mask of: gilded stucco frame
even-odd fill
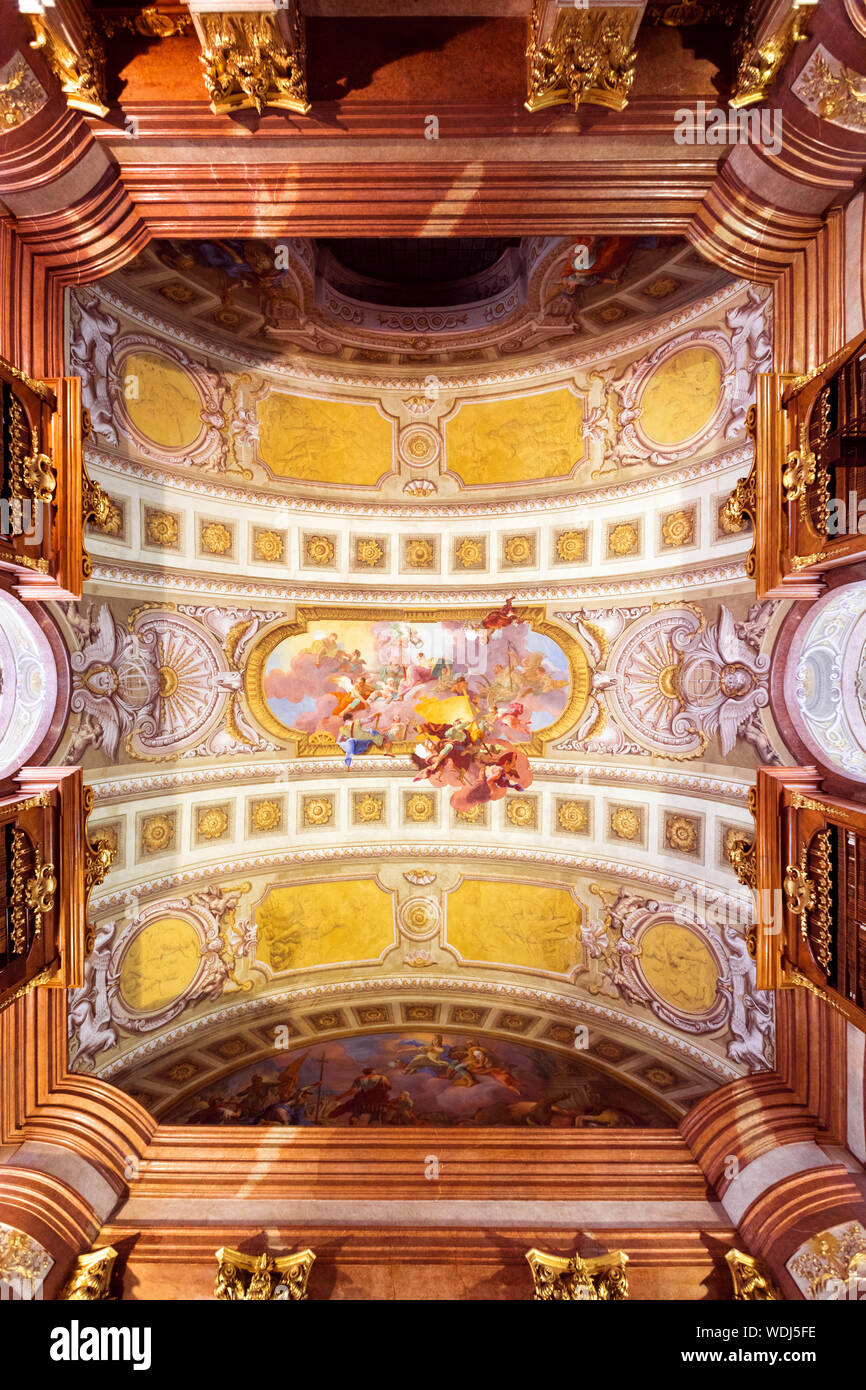
[[[295,756],[333,756],[337,745],[330,735],[293,731],[279,721],[267,706],[262,689],[265,665],[269,656],[287,638],[306,632],[313,621],[383,621],[396,618],[408,624],[461,620],[478,620],[490,609],[490,605],[454,608],[397,608],[390,606],[317,605],[313,607],[297,607],[294,620],[280,620],[261,634],[251,651],[244,672],[244,692],[250,712],[262,729],[285,745],[294,746]],[[542,755],[547,744],[561,738],[574,726],[587,703],[591,686],[591,671],[588,657],[579,641],[560,626],[549,621],[543,607],[524,607],[514,610],[519,618],[529,623],[532,630],[556,642],[568,660],[571,687],[565,709],[554,722],[520,746],[530,755]],[[405,755],[412,749],[412,743],[393,744],[394,752]]]

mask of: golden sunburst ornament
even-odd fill
[[[586,804],[578,801],[568,801],[561,804],[558,809],[557,816],[560,828],[572,833],[588,829],[588,808]]]
[[[271,530],[263,530],[256,533],[254,544],[254,549],[258,558],[271,562],[279,561],[283,558],[284,548],[283,538],[278,532]]]
[[[572,530],[559,533],[556,542],[556,550],[558,558],[565,562],[579,562],[586,558],[586,532]]]
[[[435,551],[433,542],[426,538],[416,538],[406,542],[404,555],[406,566],[415,569],[423,569],[432,568],[435,563]]]
[[[690,543],[694,538],[694,519],[691,513],[680,510],[667,516],[664,521],[662,529],[662,534],[665,544],[670,547],[676,547]]]

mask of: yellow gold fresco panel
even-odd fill
[[[697,1014],[705,1012],[712,1006],[717,991],[718,975],[716,964],[708,948],[692,930],[672,922],[662,922],[649,928],[641,938],[640,966],[649,985],[665,1002],[678,1011]]]
[[[584,454],[582,402],[569,388],[563,387],[551,391],[500,400],[463,403],[456,414],[446,425],[446,444],[448,469],[459,476],[467,486],[538,480],[566,476]]]
[[[659,444],[675,445],[687,440],[704,428],[712,416],[718,403],[722,380],[722,366],[718,356],[711,348],[696,346],[684,349],[668,358],[657,367],[650,377],[640,399],[640,424],[645,434]]]
[[[149,439],[163,448],[180,451],[192,444],[202,430],[202,401],[193,381],[180,367],[167,358],[153,352],[133,352],[124,359],[121,374],[126,412],[138,430]]]
[[[256,912],[258,957],[276,972],[291,971],[341,963],[377,960],[384,950],[394,942],[395,933],[392,896],[370,879],[305,883],[271,888]]]
[[[486,961],[531,968],[566,975],[582,961],[580,938],[582,909],[567,890],[519,883],[500,883],[484,880],[464,880],[447,898],[447,940],[465,960]]]
[[[358,486],[372,486],[393,467],[393,425],[379,413],[375,405],[348,401],[322,400],[273,392],[258,403],[259,455],[275,474],[283,477]]]
[[[200,937],[191,923],[181,918],[165,917],[148,924],[135,936],[123,958],[120,974],[120,992],[128,1008],[148,1013],[163,1008],[177,998],[190,984],[199,966],[201,951]]]

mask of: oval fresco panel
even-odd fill
[[[126,1006],[137,1012],[155,1012],[170,1004],[189,987],[198,969],[201,955],[201,938],[194,926],[183,918],[165,917],[149,923],[135,936],[124,954],[120,970],[120,991]]]
[[[202,400],[192,379],[170,359],[154,352],[134,351],[126,356],[122,364],[123,404],[129,418],[142,435],[164,449],[180,451],[192,445],[202,431]]]
[[[640,399],[640,427],[644,434],[659,445],[676,445],[690,439],[706,427],[717,408],[722,387],[722,363],[716,352],[705,346],[695,346],[682,349],[666,359],[651,373]]]
[[[695,932],[675,922],[660,922],[650,927],[640,938],[640,952],[637,963],[648,984],[658,998],[675,1011],[686,1014],[699,1015],[709,1011],[716,997],[718,986],[718,968],[710,950]]]

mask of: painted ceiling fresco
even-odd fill
[[[769,654],[785,605],[755,604],[745,565],[751,534],[726,524],[721,505],[752,459],[745,423],[757,373],[770,363],[765,291],[721,277],[680,243],[598,246],[586,271],[560,241],[525,239],[479,258],[461,288],[466,322],[427,327],[428,361],[400,317],[414,306],[373,301],[331,247],[289,243],[281,271],[253,248],[155,243],[122,272],[69,294],[68,355],[92,419],[87,466],[112,498],[107,524],[89,534],[94,570],[83,601],[63,613],[74,693],[60,760],[82,763],[97,800],[93,823],[117,851],[112,871],[95,896],[86,980],[71,1008],[72,1064],[124,1087],[156,1115],[185,1123],[667,1125],[722,1081],[773,1064],[773,1019],[744,946],[751,905],[731,870],[731,848],[752,829],[747,797],[756,766],[787,757],[768,711]],[[475,308],[494,301],[520,267],[535,266],[513,321],[527,336],[519,352]],[[588,330],[611,296],[635,306],[631,327]],[[350,300],[361,308],[324,352],[325,318]]]
[[[670,1127],[674,1122],[664,1109],[584,1063],[506,1039],[490,1043],[465,1035],[418,1032],[411,1034],[372,1034],[308,1048],[282,1061],[244,1067],[226,1077],[220,1090],[188,1100],[167,1116],[168,1123],[327,1126],[434,1126],[527,1125],[554,1128]]]
[[[586,341],[632,330],[656,317],[660,306],[677,308],[724,285],[726,275],[698,258],[676,237],[585,236],[580,242],[560,237],[422,239],[430,246],[420,254],[405,238],[377,241],[294,238],[273,242],[232,239],[195,243],[159,239],[127,265],[119,277],[125,294],[149,313],[174,313],[214,339],[344,360],[417,364],[447,354],[465,361],[513,357],[579,339]]]

